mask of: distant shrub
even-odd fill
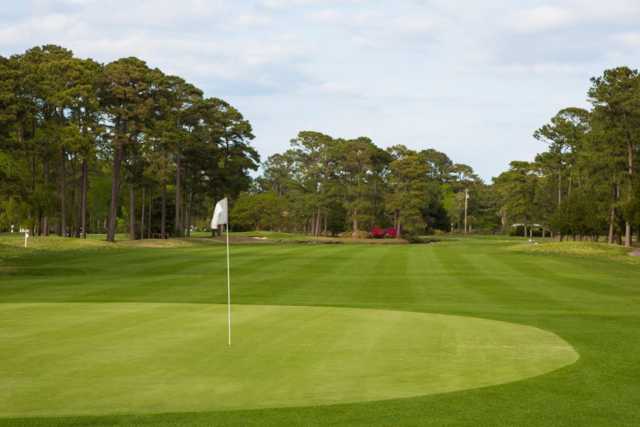
[[[374,227],[371,231],[371,236],[378,239],[386,237],[385,236],[385,230],[379,227]]]

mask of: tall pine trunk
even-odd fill
[[[140,238],[143,239],[146,237],[144,236],[145,230],[145,188],[143,185],[142,189],[141,204],[141,211],[140,232]]]
[[[43,163],[43,175],[44,187],[45,191],[48,191],[49,177],[49,169],[48,156],[45,156]],[[42,223],[42,234],[48,237],[49,233],[49,226],[47,212],[45,212],[43,216]]]
[[[181,157],[178,152],[176,159],[176,181],[175,204],[175,218],[174,231],[176,237],[182,237],[183,232],[183,228],[181,222]]]
[[[86,240],[87,232],[87,203],[88,181],[88,162],[86,158],[82,160],[82,164],[81,191],[81,196],[80,217],[81,237]]]
[[[323,218],[323,235],[327,236],[328,232],[328,216],[327,212],[325,212]]]
[[[634,174],[633,163],[634,159],[633,154],[634,145],[630,140],[627,145],[628,151],[628,175],[629,173],[628,194],[627,198],[630,202],[633,197],[633,178]],[[625,218],[625,247],[631,247],[632,241],[632,236],[631,223],[629,218]]]
[[[136,215],[135,206],[136,208],[135,199],[135,190],[133,184],[129,184],[129,236],[130,240],[136,240],[136,218],[135,213]]]
[[[608,235],[608,243],[613,245],[614,241],[614,231],[616,215],[615,203],[616,203],[619,197],[619,186],[617,182],[614,187],[613,196],[613,200],[612,205],[610,209],[609,226]]]
[[[185,224],[187,237],[191,237],[191,213],[192,207],[193,193],[191,190],[188,194],[188,200],[186,208],[185,220]]]
[[[319,209],[315,209],[317,210],[313,213],[311,220],[311,234],[316,237],[319,233],[320,221],[319,223],[320,218],[320,214]]]
[[[80,194],[77,190],[77,185],[73,185],[71,188],[70,200],[71,210],[71,223],[69,227],[68,237],[80,237],[79,210],[80,212]],[[76,165],[77,167],[77,162],[73,161],[71,163],[71,177],[74,178],[77,176]]]
[[[562,201],[562,178],[561,171],[559,171],[558,174],[558,207],[561,205]]]
[[[608,230],[608,243],[613,245],[614,241],[614,231],[615,211],[615,207],[612,206],[610,209],[609,227]]]
[[[153,199],[152,195],[150,195],[149,199],[148,214],[147,212],[148,218],[148,238],[152,238],[152,222],[151,224],[152,216],[152,207]]]
[[[113,163],[112,179],[111,198],[107,228],[107,240],[111,242],[115,241],[116,228],[117,224],[117,212],[121,169],[121,166],[124,155],[124,144],[120,141],[116,144]]]
[[[181,220],[182,224],[182,234],[183,238],[185,236],[187,232],[186,227],[187,229],[187,208],[188,202],[183,202],[182,205]]]
[[[66,155],[64,147],[62,147],[60,153],[61,154],[60,159],[60,170],[61,174],[60,179],[60,211],[59,236],[66,236],[66,200],[65,196],[66,190],[66,182],[65,159]]]
[[[352,213],[353,217],[352,218],[352,238],[356,238],[358,234],[358,221],[357,217],[358,213],[357,209],[354,209]]]
[[[160,232],[162,240],[167,238],[166,233],[166,204],[167,186],[166,181],[163,181],[162,187],[161,202],[161,230]]]

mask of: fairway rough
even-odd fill
[[[569,344],[553,333],[525,325],[460,316],[384,310],[320,307],[244,305],[233,306],[233,342],[230,348],[226,345],[226,305],[162,303],[0,303],[0,397],[0,417],[151,413],[323,405],[402,398],[502,384],[543,374],[574,363],[580,357]]]

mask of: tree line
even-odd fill
[[[640,73],[627,67],[613,68],[592,79],[588,93],[591,109],[566,107],[533,133],[547,148],[532,161],[512,161],[510,168],[485,185],[469,165],[454,163],[446,154],[434,149],[413,150],[399,144],[383,150],[367,137],[339,138],[313,131],[301,131],[291,142],[289,150],[268,157],[256,178],[251,175],[260,166],[260,157],[250,143],[254,137],[250,124],[238,110],[220,98],[205,98],[202,91],[178,76],[168,75],[135,57],[122,58],[107,64],[80,58],[64,47],[46,45],[6,58],[0,56],[0,232],[18,224],[37,234],[85,237],[87,233],[104,233],[111,242],[118,232],[127,232],[132,239],[189,235],[194,223],[205,229],[214,201],[228,195],[232,206],[233,227],[239,230],[259,229],[363,237],[374,227],[393,227],[397,235],[412,236],[440,231],[543,233],[562,239],[605,238],[611,243],[632,244],[634,232],[640,232],[640,184],[637,171],[640,146]]]
[[[202,91],[180,77],[166,74],[135,57],[122,58],[107,64],[75,57],[71,50],[48,44],[7,58],[0,56],[0,230],[18,224],[37,234],[85,237],[88,232],[106,232],[108,240],[115,241],[116,232],[128,231],[130,238],[181,236],[189,233],[196,218],[204,219],[209,213],[212,201],[225,195],[234,197],[251,186],[250,172],[258,168],[259,156],[250,143],[253,137],[251,125],[238,110],[222,99],[204,97]]]
[[[263,165],[262,173],[255,181],[250,191],[241,194],[234,204],[232,215],[235,226],[244,229],[264,229],[306,233],[314,235],[334,235],[343,234],[362,238],[374,227],[394,227],[396,235],[413,236],[439,230],[467,230],[474,226],[478,229],[493,230],[497,224],[497,219],[493,213],[491,195],[488,188],[468,165],[454,163],[446,154],[433,149],[413,150],[399,144],[386,149],[379,148],[367,136],[353,139],[336,138],[316,131],[302,131],[291,142],[291,148],[284,152],[270,156]],[[467,229],[464,228],[465,189],[475,195],[467,202]]]
[[[537,155],[533,162],[516,161],[511,163],[510,169],[493,180],[493,188],[499,199],[498,210],[504,228],[514,223],[522,223],[525,229],[537,226],[561,239],[568,237],[575,239],[589,238],[595,240],[605,235],[609,242],[632,246],[633,232],[640,232],[640,184],[637,172],[640,143],[640,74],[626,66],[607,70],[600,76],[592,78],[588,94],[591,109],[571,107],[563,109],[535,132],[534,137],[547,145],[547,150]]]
[[[533,137],[546,145],[546,150],[535,157],[534,161],[512,161],[509,169],[493,179],[489,186],[483,183],[469,166],[453,163],[445,154],[433,149],[417,151],[399,145],[383,150],[366,137],[351,140],[333,137],[316,132],[301,132],[286,152],[269,157],[263,166],[263,174],[254,182],[251,191],[241,194],[233,211],[238,226],[248,229],[260,228],[322,234],[344,233],[358,236],[375,226],[394,226],[399,234],[410,235],[442,231],[475,231],[547,235],[562,240],[566,238],[599,240],[603,235],[608,242],[632,246],[634,232],[640,234],[640,184],[637,171],[640,146],[640,74],[627,67],[617,67],[593,78],[587,94],[591,109],[571,107],[561,110],[547,123],[534,132]]]

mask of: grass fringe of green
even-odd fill
[[[610,245],[604,242],[600,243],[596,242],[565,241],[561,242],[553,241],[555,242],[532,243],[528,243],[517,244],[509,247],[508,250],[516,252],[547,255],[561,255],[579,257],[589,257],[605,259],[616,261],[622,261],[627,263],[640,265],[640,257],[630,255],[629,249],[616,245]]]
[[[193,246],[198,242],[205,239],[193,239],[193,241],[185,239],[171,239],[163,240],[159,239],[139,240],[120,240],[113,243],[107,242],[106,240],[90,236],[86,239],[71,238],[58,236],[36,237],[29,238],[27,248],[24,248],[24,236],[16,234],[12,235],[8,234],[0,235],[0,258],[17,256],[41,252],[62,252],[80,250],[110,250],[126,248],[172,248],[189,246]]]
[[[24,235],[20,233],[0,233],[0,259],[13,257],[42,252],[63,252],[79,250],[108,250],[134,248],[160,249],[167,248],[197,247],[211,245],[216,246],[225,243],[225,236],[211,238],[210,234],[199,232],[188,238],[130,240],[126,234],[117,234],[115,243],[106,242],[105,235],[88,235],[87,239],[71,238],[52,235],[45,237],[34,236],[28,239],[28,247],[24,249]],[[230,235],[232,244],[260,244],[265,243],[280,244],[325,243],[356,243],[389,244],[408,243],[403,239],[386,239],[382,240],[317,237],[288,233],[252,231],[254,232],[234,232]]]

